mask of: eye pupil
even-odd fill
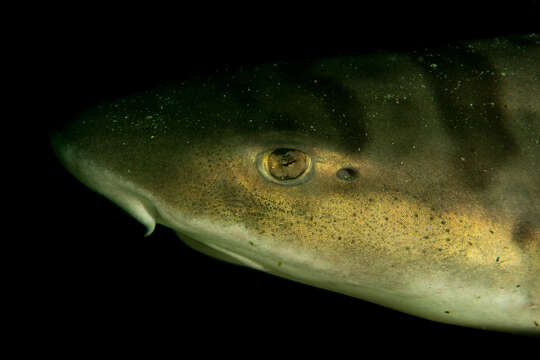
[[[352,168],[340,168],[336,173],[336,177],[341,180],[344,181],[351,181],[357,178],[358,176],[358,171]]]
[[[297,161],[292,160],[294,161],[289,161],[283,164],[284,166],[288,166],[295,163]]]
[[[268,158],[268,171],[273,177],[279,180],[290,180],[298,178],[305,172],[308,167],[308,156],[301,151],[293,149],[281,148],[273,151]]]

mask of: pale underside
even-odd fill
[[[483,277],[470,277],[466,282],[445,272],[437,271],[427,273],[420,271],[410,273],[400,279],[399,285],[381,283],[368,272],[358,271],[344,262],[307,249],[286,244],[270,237],[251,232],[241,225],[231,226],[204,219],[189,219],[181,214],[146,191],[102,168],[98,168],[88,160],[73,162],[74,153],[67,149],[63,156],[69,163],[76,163],[85,183],[111,199],[146,226],[150,235],[157,222],[175,230],[183,241],[192,248],[215,258],[237,265],[241,265],[288,279],[348,295],[431,320],[470,327],[535,335],[540,331],[536,325],[540,320],[540,309],[526,294],[515,289],[493,289]],[[520,280],[517,276],[515,282]]]

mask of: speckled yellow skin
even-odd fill
[[[352,58],[336,58],[298,65],[271,64],[148,92],[90,110],[54,139],[55,148],[66,167],[84,182],[130,211],[175,229],[192,246],[211,255],[305,283],[355,296],[429,319],[453,324],[539,336],[540,330],[540,48],[538,36],[530,35],[517,39],[494,39],[405,54],[375,54]],[[257,168],[260,154],[280,148],[299,149],[310,156],[313,166],[307,180],[292,187],[271,181]],[[351,181],[338,180],[335,173],[344,166],[356,169],[359,177]],[[140,211],[126,205],[137,198]]]

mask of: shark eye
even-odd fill
[[[285,180],[291,180],[296,179],[302,175],[307,169],[308,158],[306,154],[300,151],[292,149],[277,149],[270,153],[267,161],[269,173],[275,178],[282,181]]]
[[[268,180],[283,185],[297,185],[307,181],[312,169],[312,163],[309,155],[297,149],[285,148],[279,148],[257,155],[257,165],[259,172]]]

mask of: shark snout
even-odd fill
[[[147,230],[146,236],[150,235],[155,228],[156,224],[157,212],[149,194],[126,176],[121,176],[105,166],[100,164],[75,144],[68,141],[60,134],[53,134],[51,137],[51,144],[57,157],[66,169],[80,181],[88,187],[104,196],[115,203],[145,226]]]

